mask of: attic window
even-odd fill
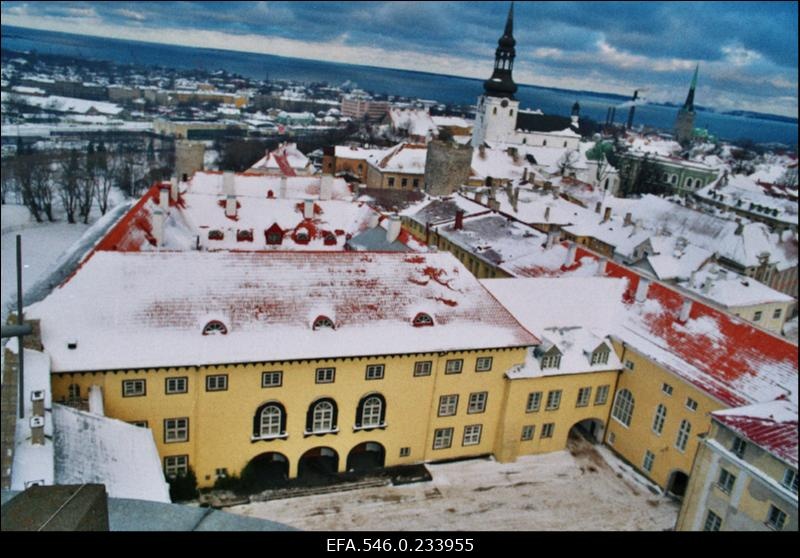
[[[607,364],[609,355],[609,351],[601,350],[594,351],[591,355],[591,365],[600,364]]]
[[[319,316],[314,320],[313,327],[313,331],[318,329],[323,328],[335,329],[334,324],[331,319],[325,316]]]
[[[203,329],[203,335],[216,335],[220,334],[222,335],[227,334],[227,329],[225,325],[221,322],[216,320],[211,320],[213,321],[208,322]]]
[[[208,239],[211,240],[222,240],[224,239],[224,235],[223,231],[219,230],[210,230],[208,233]]]
[[[78,342],[76,341],[78,340],[71,340],[67,342],[67,348],[71,350],[73,350],[77,349]]]
[[[433,326],[434,322],[432,318],[429,314],[423,313],[422,312],[417,314],[413,320],[413,325],[416,327],[429,326]]]
[[[337,241],[336,242],[336,237],[335,235],[331,233],[327,233],[324,238],[324,245],[329,246],[335,246]]]
[[[541,369],[546,369],[553,368],[558,369],[560,366],[561,354],[550,354],[542,356],[541,365]]]
[[[237,241],[244,241],[253,242],[253,232],[250,228],[246,230],[237,230]]]

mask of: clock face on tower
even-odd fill
[[[503,99],[501,102],[501,107],[506,108],[508,105],[509,104],[507,99]]]

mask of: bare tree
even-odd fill
[[[71,149],[66,155],[62,155],[60,162],[60,173],[61,183],[58,192],[69,223],[76,223],[76,214],[78,207],[78,203],[82,170],[76,149]]]
[[[565,152],[559,160],[557,164],[561,176],[571,176],[575,174],[576,166],[580,159],[580,153],[576,150],[571,150]]]
[[[2,198],[2,204],[6,204],[7,199],[13,194],[17,192],[17,188],[16,179],[11,157],[2,161],[0,165],[0,195]]]
[[[36,201],[37,206],[44,214],[50,222],[54,222],[53,207],[54,188],[53,181],[54,173],[53,164],[50,155],[45,153],[39,153],[34,155],[28,156],[30,160],[32,185],[32,194]]]
[[[36,221],[40,223],[43,222],[41,206],[40,208],[34,191],[33,168],[31,164],[32,153],[26,152],[18,152],[17,156],[13,159],[14,163],[14,173],[21,196],[23,204],[27,207]]]
[[[103,216],[107,212],[109,203],[109,195],[112,187],[118,180],[120,168],[124,163],[119,156],[111,154],[98,166],[96,174],[96,185],[95,194],[98,206]]]

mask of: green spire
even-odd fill
[[[699,68],[699,62],[696,67],[687,97],[684,105],[683,110],[690,112],[694,112],[694,97],[698,74]]]
[[[699,62],[696,66],[690,88],[695,89],[696,87],[698,75],[699,67]]]

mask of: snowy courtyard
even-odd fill
[[[388,486],[254,503],[227,508],[229,512],[276,521],[304,530],[378,530],[397,531],[414,530],[517,531],[568,530],[671,530],[674,526],[680,506],[668,497],[653,493],[654,486],[614,456],[607,448],[581,440],[570,440],[568,451],[522,457],[513,463],[501,464],[491,459],[480,459],[427,466],[433,481],[399,486]]]

